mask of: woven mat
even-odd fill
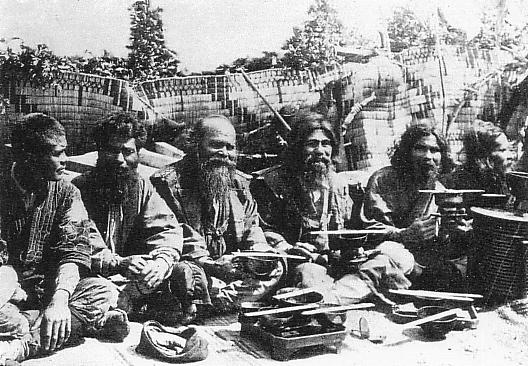
[[[240,326],[234,315],[209,319],[205,324],[197,326],[199,332],[209,343],[209,355],[207,359],[192,365],[227,365],[231,366],[246,365],[254,366],[277,365],[344,365],[367,366],[373,365],[394,366],[406,365],[443,366],[473,365],[478,366],[505,365],[520,366],[528,365],[528,318],[524,317],[509,319],[504,311],[487,311],[479,314],[479,324],[476,330],[451,331],[443,341],[431,341],[424,338],[420,328],[415,328],[403,331],[401,326],[393,323],[382,313],[375,311],[349,311],[346,325],[349,335],[345,339],[341,353],[337,354],[320,347],[305,348],[293,355],[289,361],[276,361],[272,360],[266,346],[255,340],[241,338],[239,332]],[[87,338],[84,343],[76,347],[62,350],[48,357],[26,361],[22,366],[68,366],[73,365],[88,366],[117,365],[160,366],[169,364],[136,354],[135,348],[139,342],[141,323],[132,323],[130,334],[123,343],[109,343]],[[386,336],[386,341],[378,345],[353,336],[360,316],[368,318],[372,333]]]

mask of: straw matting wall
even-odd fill
[[[10,104],[5,115],[0,116],[2,143],[8,142],[12,126],[26,114],[33,112],[42,112],[57,118],[65,127],[67,131],[69,154],[80,154],[95,149],[90,139],[91,129],[99,118],[113,111],[120,110],[131,110],[141,104],[134,97],[134,93],[126,81],[92,75],[65,72],[57,75],[51,84],[40,87],[35,87],[27,83],[19,81],[14,81],[6,85],[1,85],[0,89],[4,97],[8,99]]]
[[[477,116],[493,121],[501,104],[509,95],[501,83],[500,73],[479,84],[479,80],[506,62],[502,54],[490,51],[462,48],[444,47],[439,58],[434,48],[413,48],[394,56],[393,60],[383,56],[374,57],[367,63],[348,63],[325,73],[274,69],[247,73],[262,95],[278,110],[285,105],[295,105],[301,107],[313,107],[319,102],[325,86],[332,82],[339,83],[341,94],[332,96],[338,101],[341,121],[353,105],[360,102],[374,92],[378,98],[357,114],[345,138],[349,169],[363,169],[388,163],[387,152],[409,124],[425,121],[433,123],[445,132],[461,101],[455,122],[448,128],[447,138],[457,158],[460,151],[461,135]],[[0,116],[2,142],[6,142],[10,126],[27,112],[42,111],[58,118],[67,127],[71,153],[79,154],[93,149],[88,135],[96,120],[111,111],[120,109],[137,111],[152,123],[153,115],[183,121],[190,127],[200,118],[210,113],[220,113],[230,118],[240,133],[251,131],[268,123],[274,115],[240,73],[169,78],[143,82],[133,90],[126,81],[95,76],[66,73],[59,76],[53,84],[38,89],[16,81],[2,86],[1,90],[11,103],[6,115]],[[471,92],[466,89],[474,86]]]

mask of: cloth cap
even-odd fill
[[[150,320],[144,323],[140,338],[140,342],[136,348],[136,351],[141,354],[157,358],[167,362],[176,363],[184,363],[204,360],[208,355],[208,342],[197,334],[196,328],[190,327],[186,327],[174,328],[161,325],[159,322]]]

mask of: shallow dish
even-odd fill
[[[455,324],[456,318],[456,314],[452,314],[444,318],[434,321],[433,321],[420,325],[425,335],[430,338],[444,338],[447,333],[452,330]],[[439,306],[426,306],[419,309],[417,313],[419,319],[449,310],[450,308]]]
[[[505,207],[509,199],[508,195],[502,194],[482,194],[476,201],[475,205],[478,206],[482,207],[486,207],[503,208]]]
[[[277,266],[278,258],[269,259],[271,258],[249,257],[246,260],[246,266],[249,272],[254,274],[260,277],[264,276],[268,276]]]
[[[396,309],[397,310],[393,310],[390,316],[391,320],[395,323],[399,324],[403,324],[416,320],[418,317],[416,310],[414,313],[405,311],[401,311]]]
[[[323,299],[323,295],[321,293],[314,291],[307,293],[292,297],[278,300],[283,304],[290,306],[298,305],[311,304],[317,304],[322,303]],[[299,288],[295,287],[286,287],[278,290],[275,294],[278,295],[299,290]]]
[[[240,305],[240,311],[241,313],[245,313],[257,311],[260,309],[266,308],[268,306],[266,303],[262,302],[254,302],[248,301],[250,302],[242,302]]]
[[[340,310],[338,311],[332,311],[321,313],[316,315],[317,319],[323,326],[328,325],[342,325],[346,322],[347,316],[347,310]],[[340,306],[337,304],[322,304],[319,308],[323,309],[326,307],[333,307]]]

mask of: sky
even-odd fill
[[[313,0],[151,0],[151,5],[163,8],[162,20],[164,24],[166,43],[169,48],[177,52],[181,69],[190,72],[212,70],[222,63],[230,63],[239,57],[258,56],[264,51],[279,51],[284,42],[292,35],[292,27],[301,25],[307,18],[307,10]],[[130,20],[128,8],[133,0],[0,0],[0,38],[20,37],[28,46],[44,43],[57,55],[101,55],[106,49],[116,56],[126,56],[128,52],[125,46],[129,43]],[[383,22],[379,19],[389,15],[392,7],[409,3],[418,15],[425,18],[429,16],[435,1],[419,0],[332,0],[345,27],[357,26],[368,36],[375,37],[376,31]],[[470,34],[478,32],[478,16],[483,5],[496,2],[498,0],[437,0],[453,25],[465,29]],[[527,0],[506,0],[514,6]],[[526,16],[526,11],[514,12]]]

